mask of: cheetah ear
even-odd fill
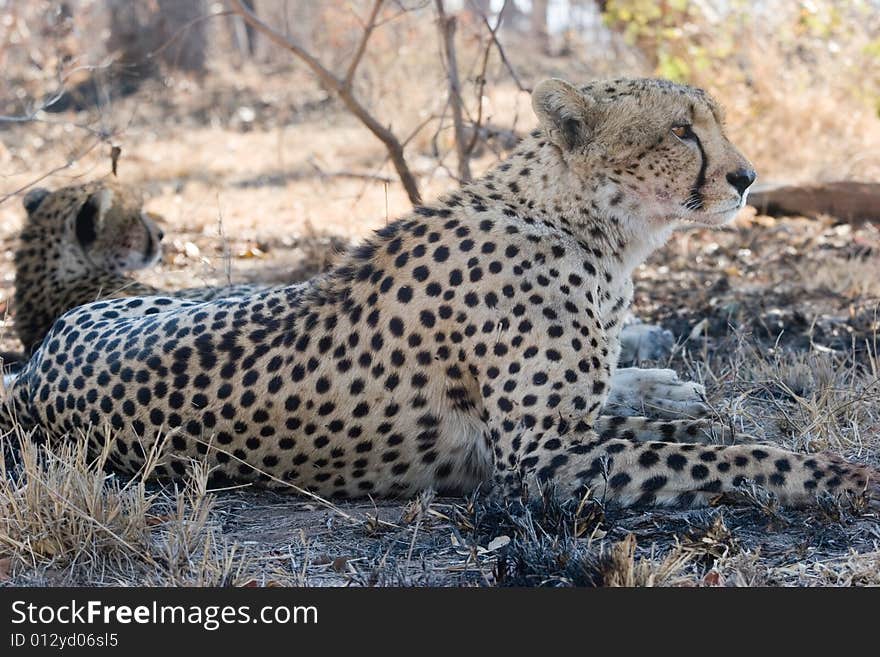
[[[595,101],[582,93],[575,87],[562,79],[552,78],[540,82],[535,88],[532,94],[532,105],[542,127],[551,141],[564,150],[572,150],[584,147],[589,141],[594,122]]]
[[[45,188],[35,188],[27,192],[23,198],[22,201],[23,206],[29,215],[36,211],[42,202],[51,192]]]
[[[112,205],[113,193],[110,189],[103,189],[91,195],[81,207],[75,219],[75,234],[82,247],[89,247],[97,238],[99,227],[106,213]]]

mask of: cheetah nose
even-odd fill
[[[742,196],[756,179],[756,173],[753,169],[747,168],[741,168],[733,172],[727,174],[726,179]]]

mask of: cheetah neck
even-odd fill
[[[636,208],[625,208],[618,203],[619,191],[617,185],[608,179],[604,170],[576,173],[571,170],[556,147],[544,141],[540,133],[531,133],[508,158],[480,179],[445,197],[443,201],[499,206],[516,212],[519,217],[541,223],[574,239],[594,257],[596,268],[616,278],[629,278],[635,268],[644,262],[651,253],[665,243],[674,229],[673,222],[649,222],[635,215]]]

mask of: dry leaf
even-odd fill
[[[688,340],[694,340],[699,339],[708,326],[708,319],[704,318],[694,326],[689,335]]]
[[[499,549],[509,544],[511,540],[509,536],[502,535],[495,538],[487,545],[486,550],[489,551],[494,551]]]
[[[593,530],[590,536],[590,541],[596,540],[600,540],[604,538],[607,534],[607,532],[603,530],[598,526]]]
[[[59,553],[61,550],[57,542],[47,539],[40,539],[35,541],[31,544],[33,551],[43,556],[52,557]]]
[[[121,154],[122,150],[118,145],[113,145],[111,149],[111,168],[113,176],[117,176],[117,171],[119,158]]]
[[[724,580],[720,573],[716,571],[711,571],[705,575],[703,582],[706,586],[724,586]]]
[[[776,225],[777,221],[774,217],[766,215],[759,214],[752,219],[752,222],[763,227],[770,228]]]
[[[261,258],[265,257],[265,252],[259,248],[255,246],[251,246],[246,249],[238,253],[238,257],[243,259],[256,258]]]
[[[239,588],[278,588],[286,586],[278,581],[273,580],[269,580],[264,583],[262,583],[255,579],[251,579],[244,583],[239,586]]]
[[[0,582],[8,581],[11,577],[12,565],[12,559],[9,557],[0,558]]]

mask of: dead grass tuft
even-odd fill
[[[89,454],[87,436],[53,445],[40,445],[19,432],[3,438],[3,448],[16,454],[11,468],[5,463],[0,471],[0,556],[12,559],[13,571],[21,573],[23,581],[46,580],[68,584],[85,584],[205,586],[233,585],[243,580],[250,559],[239,546],[227,543],[220,535],[213,516],[214,496],[206,492],[207,473],[204,466],[194,463],[185,487],[174,491],[143,483],[151,468],[145,469],[141,476],[127,481],[107,472],[108,450],[96,456]]]

